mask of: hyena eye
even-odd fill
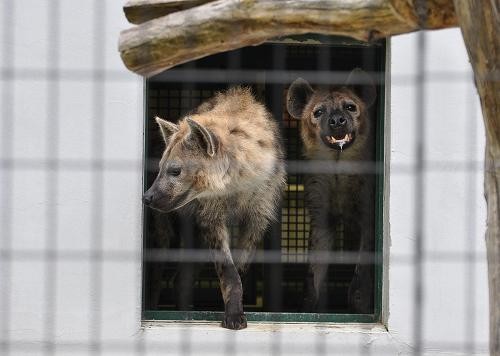
[[[353,104],[346,104],[345,107],[345,109],[349,111],[354,112],[356,111],[356,106]]]
[[[318,109],[314,111],[313,114],[314,117],[317,118],[322,115],[324,111],[322,110],[324,109]]]
[[[168,174],[172,176],[176,176],[180,175],[181,171],[181,168],[179,167],[171,167],[167,168],[167,174]]]

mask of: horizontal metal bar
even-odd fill
[[[100,170],[123,171],[135,171],[142,170],[144,165],[149,172],[158,172],[159,159],[151,159],[145,162],[138,160],[104,159],[99,160],[79,159],[38,159],[16,158],[0,158],[0,170],[49,170],[53,169],[73,171],[95,171]],[[353,174],[381,174],[384,170],[384,163],[368,162],[350,162],[346,161],[338,162],[334,162],[330,160],[319,161],[307,160],[290,160],[285,162],[288,174],[336,174],[340,173]],[[475,171],[483,173],[484,168],[484,162],[480,161],[426,161],[422,170],[436,172]],[[414,174],[416,166],[409,164],[389,164],[391,174]],[[488,170],[493,170],[495,167],[488,167]],[[500,170],[500,163],[495,168]]]
[[[237,84],[244,83],[265,82],[269,84],[290,84],[298,77],[306,78],[312,84],[322,85],[339,84],[344,84],[350,72],[341,71],[319,70],[281,70],[273,69],[265,70],[243,69],[188,69],[174,68],[161,73],[149,79],[152,83],[159,82],[173,82],[214,83],[230,83]],[[429,83],[442,82],[446,83],[455,82],[471,82],[471,77],[469,72],[446,72],[440,71],[427,73]],[[411,75],[391,74],[391,86],[397,86],[413,85],[417,76]],[[381,72],[367,72],[370,78],[370,82],[362,81],[353,84],[368,84],[372,83],[380,85],[385,84],[385,73]],[[487,80],[495,81],[500,78],[500,74],[495,72],[488,75]]]
[[[111,82],[115,81],[120,82],[133,82],[138,80],[139,76],[125,70],[95,69],[83,69],[45,68],[8,68],[4,67],[0,69],[0,79],[8,81],[16,80],[19,81],[38,81],[45,80],[68,81],[104,81]]]
[[[5,260],[27,261],[36,260],[60,260],[72,262],[94,260],[118,262],[139,262],[143,260],[147,262],[169,262],[182,263],[186,262],[197,263],[213,262],[214,258],[211,251],[207,249],[146,249],[143,257],[140,252],[130,251],[108,250],[75,250],[15,249],[0,249],[0,259]],[[464,262],[487,263],[485,254],[478,252],[430,252],[423,252],[423,259],[429,262],[443,263]],[[308,254],[318,263],[352,264],[357,262],[357,252],[337,252],[333,251],[317,253],[310,251]],[[292,254],[286,255],[280,251],[264,250],[258,250],[252,263],[269,263],[298,264],[309,263],[305,261],[283,261],[283,257],[288,256],[292,259],[296,255]],[[412,255],[390,255],[390,264],[413,264]],[[377,257],[373,254],[366,254],[366,263],[381,263],[381,257]]]
[[[153,82],[192,82],[201,83],[205,82],[212,83],[250,83],[263,78],[268,83],[288,84],[299,76],[304,77],[317,84],[327,84],[344,83],[347,72],[327,71],[259,70],[243,69],[239,70],[225,69],[221,70],[215,69],[181,69],[173,68],[150,79]],[[128,71],[123,71],[103,69],[94,70],[90,69],[70,69],[59,68],[55,70],[51,69],[23,68],[10,68],[2,67],[0,71],[0,79],[8,81],[14,80],[31,81],[49,80],[70,81],[91,81],[95,80],[116,81],[135,81],[140,77]],[[470,72],[465,71],[430,71],[426,73],[426,82],[447,82],[471,82]],[[411,75],[391,74],[391,85],[413,85],[417,76]],[[383,73],[371,72],[373,83],[382,84],[386,81]],[[500,71],[488,73],[487,80],[493,81],[500,81]]]

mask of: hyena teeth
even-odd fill
[[[332,144],[336,143],[340,145],[342,147],[346,143],[350,142],[351,138],[352,140],[352,136],[351,134],[347,134],[341,139],[335,139],[335,137],[333,136],[326,136],[327,140]]]

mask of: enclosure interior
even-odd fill
[[[342,84],[334,73],[347,73],[357,67],[383,77],[385,61],[385,44],[381,42],[369,46],[344,39],[328,40],[322,42],[276,42],[215,55],[182,65],[146,80],[145,190],[151,185],[157,173],[157,164],[165,146],[153,117],[158,116],[175,122],[216,92],[239,84],[251,86],[258,99],[266,105],[280,125],[287,161],[303,161],[298,121],[288,115],[285,105],[286,92],[290,83],[300,75],[314,85],[316,76],[307,74],[322,71],[328,77],[331,72],[331,84]],[[156,311],[223,311],[224,307],[216,274],[212,262],[171,262],[152,257],[148,252],[169,248],[206,248],[197,238],[193,219],[172,214],[168,217],[146,208],[144,212],[144,249],[143,314],[148,315]],[[259,249],[281,251],[281,263],[253,263],[243,277],[244,307],[247,312],[302,312],[307,268],[308,239],[310,230],[308,214],[304,206],[304,172],[288,172],[287,185],[277,223],[270,226]],[[327,289],[329,298],[326,313],[352,313],[347,303],[347,292],[355,266],[351,264],[332,264],[329,269]],[[377,82],[377,100],[370,113],[376,138],[373,150],[373,159],[380,161],[382,156],[383,100],[383,82]],[[367,226],[376,236],[373,251],[379,251],[381,246],[381,210],[377,202],[381,195],[381,176],[371,175],[377,181],[375,198],[376,212],[375,226]],[[343,236],[342,224],[337,224],[334,251],[356,250],[357,240]],[[374,306],[377,310],[380,299],[380,268],[375,268]],[[232,234],[238,234],[238,226],[232,226]]]

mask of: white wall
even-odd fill
[[[104,354],[274,354],[362,354],[366,352],[383,355],[410,353],[414,334],[415,287],[413,256],[415,241],[415,178],[411,170],[416,158],[414,147],[416,122],[425,123],[425,162],[429,169],[424,175],[424,237],[422,337],[426,353],[470,354],[486,352],[488,311],[486,270],[484,250],[485,204],[482,195],[481,163],[484,146],[484,136],[479,108],[464,47],[458,29],[426,33],[424,117],[417,117],[415,76],[417,34],[399,36],[392,40],[392,79],[389,136],[390,157],[386,246],[390,252],[386,284],[387,330],[380,326],[252,324],[244,331],[235,332],[224,330],[211,323],[182,324],[178,323],[150,324],[140,330],[141,163],[142,147],[142,80],[124,69],[116,49],[119,30],[129,27],[121,10],[124,1],[61,1],[59,52],[53,52],[51,27],[55,22],[47,17],[56,2],[45,0],[16,0],[0,2],[0,14],[6,14],[8,3],[13,4],[14,12],[2,16],[13,21],[13,41],[8,35],[9,26],[0,24],[0,67],[14,70],[14,79],[3,70],[1,79],[0,112],[2,116],[0,153],[2,160],[13,160],[14,168],[1,171],[1,249],[12,254],[9,260],[2,255],[0,270],[0,354],[29,355],[55,350],[56,354],[88,354],[97,345]],[[95,32],[96,4],[105,8],[105,21],[102,33]],[[92,70],[97,66],[108,71],[102,88],[92,80]],[[53,172],[39,162],[50,158],[62,160],[58,170]],[[55,64],[60,70],[60,82],[51,82],[47,70]],[[477,171],[470,172],[460,168],[465,159],[478,161]],[[90,166],[92,159],[105,159],[102,175]],[[102,262],[88,258],[96,247],[103,255]],[[55,249],[58,257],[46,263],[46,249]],[[475,253],[477,260],[468,262],[465,253]],[[94,43],[102,44],[103,51],[96,51]],[[94,142],[103,141],[102,151]],[[54,179],[56,190],[49,190]]]
[[[75,345],[77,351],[89,349],[89,343],[98,338],[105,340],[131,340],[139,327],[141,219],[142,101],[143,79],[126,71],[117,52],[118,32],[128,26],[121,8],[123,1],[60,1],[60,17],[53,18],[56,2],[51,0],[17,0],[0,2],[0,15],[8,14],[7,4],[11,4],[8,17],[13,19],[13,39],[6,42],[6,28],[0,19],[0,64],[2,68],[9,66],[8,55],[13,57],[14,81],[2,76],[2,90],[10,92],[14,103],[0,102],[2,116],[12,104],[12,117],[2,117],[2,122],[10,120],[14,130],[0,132],[2,144],[1,159],[13,159],[15,164],[12,170],[2,171],[2,187],[11,179],[10,189],[2,190],[1,205],[2,213],[9,209],[9,215],[2,214],[0,235],[7,227],[11,229],[10,241],[13,257],[10,263],[2,259],[0,275],[10,279],[0,281],[1,339],[13,343],[10,354],[38,354],[44,346],[43,341],[54,337],[60,345]],[[61,159],[59,171],[53,173],[37,160]],[[55,249],[59,256],[52,265],[43,262],[45,249]],[[59,68],[60,81],[53,85],[47,76],[50,67]],[[94,69],[107,71],[104,82],[93,81]],[[104,171],[92,169],[92,160],[104,159]],[[95,30],[99,12],[105,16],[102,30]],[[104,255],[101,263],[88,256],[96,250]],[[59,38],[52,36],[51,27],[59,24]],[[1,236],[0,247],[8,248],[8,236]],[[49,191],[49,183],[57,179],[56,191]],[[59,52],[55,54],[52,43],[59,41]],[[60,355],[68,354],[68,346],[61,346]],[[55,314],[45,312],[51,305],[55,305]],[[4,149],[10,141],[12,149],[11,155]],[[102,137],[103,147],[99,150],[98,137]],[[50,294],[51,282],[55,288],[54,296]],[[57,215],[57,220],[50,220],[50,213]],[[0,355],[8,353],[0,347]]]
[[[415,243],[415,177],[412,171],[398,172],[400,168],[411,167],[416,161],[415,140],[416,124],[425,124],[424,155],[426,171],[424,175],[423,255],[423,341],[430,350],[446,349],[453,344],[452,350],[470,341],[487,346],[488,308],[486,261],[484,252],[485,202],[482,193],[482,164],[485,140],[479,103],[472,81],[470,68],[459,29],[426,33],[424,117],[417,117],[416,85],[412,81],[416,73],[417,38],[415,34],[397,37],[392,42],[392,72],[393,80],[391,100],[391,157],[390,212],[391,255],[394,259],[389,271],[389,330],[401,341],[412,340],[415,302],[413,254]],[[468,161],[476,161],[476,171],[468,171],[462,167]],[[478,259],[474,262],[468,262],[466,253],[475,253]]]

